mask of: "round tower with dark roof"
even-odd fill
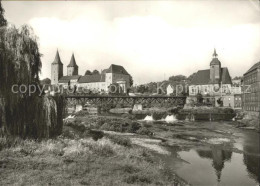
[[[79,75],[78,74],[78,65],[76,63],[75,56],[74,58],[74,54],[73,52],[69,65],[67,67],[67,76]]]
[[[216,53],[216,49],[214,49],[213,58],[211,62],[210,63],[210,79],[211,83],[215,83],[213,84],[219,83],[219,82],[221,75],[221,63],[218,59],[218,54]]]
[[[59,79],[63,76],[63,63],[61,62],[58,50],[57,50],[55,58],[51,66],[51,84],[58,84]]]

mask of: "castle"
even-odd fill
[[[79,68],[76,62],[74,54],[73,53],[70,62],[67,66],[67,76],[63,76],[63,64],[60,58],[59,52],[57,51],[55,58],[51,66],[51,85],[60,85],[66,88],[72,87],[76,87],[77,89],[82,88],[97,92],[108,92],[110,84],[118,84],[121,88],[121,90],[125,93],[130,86],[131,77],[129,73],[122,66],[113,64],[107,69],[104,70],[100,73],[91,74],[87,75],[87,74],[82,76],[77,73]]]

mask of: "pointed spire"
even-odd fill
[[[76,60],[75,59],[74,54],[73,52],[69,65],[66,67],[77,67]]]
[[[218,57],[218,53],[217,55],[216,50],[214,47],[214,50],[213,57],[216,58]]]
[[[52,64],[62,64],[62,62],[61,62],[58,49],[57,50],[56,55],[54,60]]]

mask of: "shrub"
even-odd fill
[[[125,180],[126,183],[130,184],[139,183],[143,183],[148,184],[152,183],[152,179],[154,179],[150,176],[145,174],[141,174],[137,173],[139,174],[133,174],[128,176]]]
[[[0,151],[4,149],[5,148],[10,148],[15,146],[19,144],[20,144],[21,139],[20,138],[8,137],[2,137],[4,138],[0,138]]]
[[[104,132],[103,131],[91,130],[90,129],[89,133],[93,140],[97,141],[99,139],[103,138],[104,134]]]
[[[66,138],[73,139],[75,138],[75,134],[70,130],[70,128],[64,126],[63,129],[63,131],[62,136]]]
[[[85,116],[89,114],[88,111],[84,110],[82,110],[80,111],[75,113],[75,116]]]
[[[231,108],[224,108],[223,112],[229,114],[234,114],[234,110]]]
[[[85,133],[86,128],[83,124],[82,125],[80,121],[80,124],[76,119],[74,123],[71,123],[71,122],[66,125],[78,131],[83,133],[84,131]]]
[[[110,156],[114,154],[115,153],[113,149],[110,145],[105,144],[103,145],[94,145],[90,146],[90,150],[91,150],[95,153],[101,156]]]
[[[141,128],[141,124],[137,122],[131,122],[128,127],[127,132],[131,132],[134,133],[140,129]]]
[[[149,129],[145,127],[141,127],[140,129],[136,131],[137,134],[146,135],[153,135],[153,134]]]
[[[126,147],[130,147],[132,146],[131,141],[129,138],[123,136],[115,135],[108,135],[108,138],[113,142],[119,145],[125,146]]]
[[[135,119],[135,115],[129,114],[130,113],[126,114],[127,113],[121,115],[122,119],[123,118],[134,120]]]
[[[132,173],[136,173],[140,171],[141,170],[137,167],[131,164],[124,164],[126,165],[121,165],[121,168],[124,172],[132,174]]]

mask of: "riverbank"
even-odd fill
[[[11,185],[15,184],[22,185],[44,184],[65,185],[176,185],[187,185],[195,183],[203,184],[209,181],[213,184],[216,184],[215,180],[219,179],[225,161],[231,159],[231,154],[240,157],[244,154],[247,159],[246,163],[250,163],[248,170],[254,170],[250,174],[255,175],[256,179],[260,170],[253,166],[257,164],[254,158],[258,156],[256,148],[248,147],[241,148],[239,144],[235,144],[240,140],[240,129],[236,128],[237,122],[202,122],[176,121],[168,123],[161,121],[140,121],[125,115],[91,115],[84,111],[80,111],[73,117],[68,117],[65,121],[62,134],[58,138],[41,141],[35,141],[29,140],[0,138],[0,185]],[[192,166],[204,156],[213,161],[213,163],[208,162],[208,171],[204,173],[200,166],[196,168],[196,172],[205,175],[197,180],[188,176],[192,173],[185,173],[188,169],[183,172],[182,167]],[[215,169],[216,175],[206,176],[210,169]],[[198,158],[196,160],[186,158],[190,156]],[[254,182],[245,179],[245,184]],[[255,163],[251,165],[251,155]],[[242,167],[240,171],[247,170]],[[224,183],[232,184],[232,182],[222,182]],[[255,149],[255,152],[251,152],[251,149]],[[203,180],[208,177],[211,180]],[[250,141],[249,144],[255,143]]]
[[[39,142],[27,140],[24,141],[19,139],[12,143],[11,147],[0,150],[0,185],[44,185],[48,184],[55,185],[173,185],[180,182],[170,169],[166,169],[164,165],[156,160],[146,149],[138,147],[131,147],[117,144],[112,142],[109,138],[105,137],[97,141],[90,139],[71,139],[61,138]],[[0,139],[3,144],[10,145],[3,141],[7,139]]]
[[[131,142],[133,144],[146,149],[155,157],[161,161],[166,163],[165,166],[171,169],[175,175],[186,180],[185,183],[195,183],[204,184],[204,176],[197,180],[189,179],[191,178],[179,170],[182,166],[188,166],[192,161],[192,165],[201,158],[205,158],[212,159],[213,163],[207,162],[208,169],[218,173],[209,177],[212,184],[218,184],[213,180],[218,180],[224,165],[225,161],[231,159],[231,154],[239,157],[240,164],[244,164],[242,160],[243,156],[252,158],[248,162],[254,161],[258,155],[254,152],[252,157],[252,151],[247,152],[247,149],[258,149],[256,148],[241,148],[240,140],[244,140],[242,133],[250,132],[253,134],[257,133],[253,130],[239,129],[236,121],[223,122],[211,121],[212,122],[204,121],[196,122],[175,120],[168,123],[162,120],[156,121],[144,121],[129,117],[124,114],[123,115],[89,116],[87,118],[75,119],[76,123],[80,123],[89,129],[90,126],[92,130],[104,130],[104,134],[118,135],[127,137]],[[247,164],[245,165],[241,165],[240,175],[245,184],[254,183],[254,180],[252,180],[246,176],[245,167],[241,167],[246,165],[250,171],[254,167],[253,171],[249,173],[251,174],[257,179],[259,169],[255,165]],[[195,169],[202,174],[208,174],[201,169],[202,164],[201,164]],[[198,160],[187,159],[187,155],[192,157],[195,156]],[[233,184],[232,179],[227,182],[223,182],[223,184]],[[85,125],[92,122],[92,126]],[[185,158],[180,155],[185,153]],[[255,141],[249,143],[254,145]],[[146,131],[143,133],[139,132],[141,131]],[[259,149],[258,145],[255,146]]]
[[[149,131],[144,129],[145,127],[135,121],[118,117],[85,115],[81,113],[74,118],[69,119],[65,122],[62,135],[57,138],[42,141],[24,140],[17,138],[0,138],[0,185],[44,185],[48,184],[55,185],[187,185],[183,180],[176,175],[172,169],[168,167],[153,154],[155,152],[161,153],[168,152],[158,145],[152,145],[159,141],[147,140],[148,136],[153,135]],[[129,136],[133,137],[132,140]]]

